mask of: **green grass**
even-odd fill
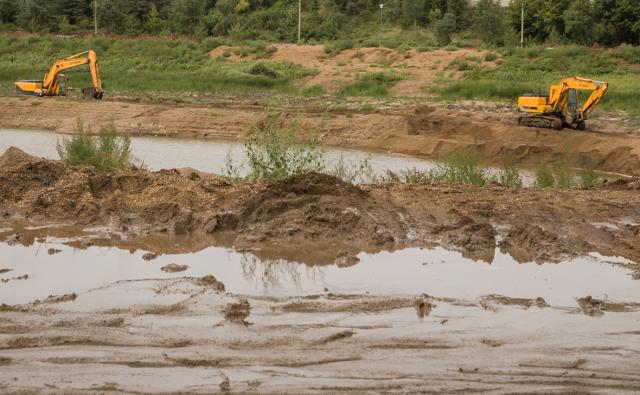
[[[623,46],[613,50],[593,49],[585,47],[568,46],[549,49],[542,47],[534,47],[522,49],[502,49],[503,63],[497,70],[488,70],[470,69],[462,80],[441,84],[440,91],[442,98],[450,100],[472,99],[515,102],[518,96],[524,93],[547,93],[549,86],[566,77],[580,76],[609,82],[609,90],[598,108],[606,110],[621,110],[636,114],[640,113],[640,69],[621,64],[620,59],[635,62],[640,61],[640,51],[637,47]],[[583,93],[582,98],[587,97]]]
[[[212,58],[207,54],[211,49],[228,42],[223,40],[207,39],[200,42],[183,39],[179,40],[148,38],[127,39],[117,38],[73,38],[0,35],[0,84],[7,87],[12,86],[14,81],[22,79],[41,79],[54,61],[91,48],[97,51],[104,88],[107,92],[121,91],[197,92],[220,93],[233,93],[271,91],[294,94],[299,92],[289,83],[317,72],[295,64],[265,60],[232,63],[220,58]],[[83,66],[67,72],[70,87],[79,88],[90,85],[90,77]],[[250,53],[258,53],[267,56],[271,51],[264,43],[237,43],[245,45]],[[276,78],[263,75],[253,75],[249,72],[258,63],[275,72]]]
[[[93,166],[98,172],[111,172],[131,168],[132,162],[130,140],[128,136],[118,136],[115,126],[112,123],[102,127],[97,136],[92,135],[90,130],[86,129],[82,120],[78,120],[74,130],[75,134],[69,139],[65,138],[57,142],[56,148],[61,160],[72,166],[79,165]]]
[[[399,81],[403,79],[404,77],[394,72],[379,72],[375,73],[368,73],[360,74],[354,83],[345,87],[341,90],[340,95],[345,96],[360,96],[381,97],[385,97],[389,95],[389,89],[395,85]]]

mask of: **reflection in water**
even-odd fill
[[[282,259],[271,260],[261,259],[252,253],[244,253],[221,247],[203,247],[195,252],[166,253],[150,261],[143,260],[145,251],[133,248],[126,249],[105,245],[87,245],[82,248],[74,248],[65,237],[37,237],[29,240],[29,245],[0,243],[0,269],[11,269],[0,275],[0,279],[29,275],[27,280],[0,282],[0,303],[24,303],[54,295],[74,292],[79,293],[122,280],[213,275],[226,286],[227,291],[237,294],[264,296],[306,295],[323,293],[325,288],[334,293],[369,293],[383,295],[419,295],[424,293],[435,296],[456,298],[469,300],[493,293],[520,298],[543,298],[553,306],[575,306],[575,298],[588,296],[624,301],[638,301],[640,293],[640,281],[634,280],[626,268],[608,263],[611,259],[595,255],[557,264],[518,263],[509,256],[498,251],[492,264],[477,262],[463,257],[460,253],[438,248],[429,249],[411,248],[392,252],[358,253],[359,263],[348,267],[339,267],[335,265],[315,266]],[[179,273],[164,273],[161,268],[171,263],[189,266],[187,271]],[[61,250],[51,255],[47,254],[49,249]]]
[[[291,287],[300,290],[302,289],[302,275],[301,271],[304,271],[305,280],[315,283],[324,283],[324,266],[314,266],[302,265],[298,263],[279,259],[275,260],[262,260],[250,253],[243,253],[240,262],[242,269],[243,278],[247,281],[253,283],[257,289],[261,288],[266,292],[281,289],[287,287]]]

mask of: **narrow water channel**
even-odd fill
[[[151,170],[158,170],[164,168],[172,168],[191,167],[198,170],[221,174],[225,167],[227,154],[231,153],[234,162],[239,163],[245,159],[242,143],[229,141],[157,137],[144,137],[131,137],[133,155]],[[353,150],[331,148],[326,151],[326,166],[330,168],[336,164],[341,158],[349,163],[358,164],[368,159],[374,174],[378,175],[388,170],[397,172],[401,170],[415,168],[419,170],[428,170],[435,167],[436,163],[405,155],[377,153]],[[0,153],[12,146],[19,148],[30,154],[51,159],[59,159],[56,149],[56,143],[67,136],[48,131],[22,130],[0,129]]]

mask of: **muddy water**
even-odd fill
[[[262,261],[253,255],[214,246],[194,253],[158,256],[155,260],[146,261],[142,258],[144,251],[131,252],[123,249],[92,246],[85,249],[75,249],[64,243],[69,240],[48,238],[29,246],[0,244],[0,268],[12,269],[0,275],[1,279],[10,280],[0,284],[0,303],[25,303],[51,295],[85,291],[121,280],[213,275],[226,285],[227,290],[235,294],[258,296],[286,296],[322,293],[328,291],[339,293],[369,293],[378,295],[415,294],[427,293],[434,296],[470,299],[494,293],[515,297],[530,298],[543,297],[549,304],[557,306],[573,306],[577,297],[591,296],[626,301],[637,300],[640,293],[640,281],[633,280],[625,268],[612,265],[613,260],[595,255],[563,263],[538,265],[534,263],[518,264],[510,256],[496,252],[496,257],[492,264],[466,259],[458,253],[439,248],[431,249],[412,248],[400,251],[358,255],[360,262],[352,267],[313,266],[287,261]],[[189,266],[186,271],[175,273],[166,273],[160,269],[172,263]],[[12,279],[26,274],[30,277],[24,280]],[[53,248],[61,251],[51,255],[47,252]]]
[[[151,169],[191,167],[206,172],[221,173],[225,167],[226,156],[229,152],[236,163],[240,163],[245,159],[242,144],[238,142],[154,137],[132,137],[132,150],[134,156]],[[403,155],[378,153],[341,149],[327,149],[327,166],[332,167],[342,156],[345,161],[356,164],[368,159],[375,174],[379,174],[387,170],[398,171],[410,168],[415,168],[421,170],[428,170],[435,167],[434,162]],[[51,159],[59,159],[56,150],[56,142],[64,138],[64,136],[53,132],[43,131],[12,130],[0,129],[0,153],[12,146],[19,148],[30,154]]]

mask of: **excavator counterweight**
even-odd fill
[[[518,123],[523,126],[552,128],[558,130],[566,126],[581,130],[585,130],[585,121],[589,112],[598,104],[608,89],[608,83],[578,77],[564,78],[556,85],[551,86],[547,95],[524,94],[518,98],[518,111],[526,113],[518,118]],[[580,106],[579,101],[579,91],[591,91],[590,95]]]
[[[89,50],[84,52],[56,61],[49,70],[42,80],[24,80],[15,82],[16,93],[23,94],[29,94],[39,96],[62,96],[66,95],[67,83],[67,77],[62,73],[67,70],[87,64],[91,75],[93,86],[82,90],[83,94],[90,96],[97,100],[102,99],[104,93],[102,87],[97,57],[93,50]]]

